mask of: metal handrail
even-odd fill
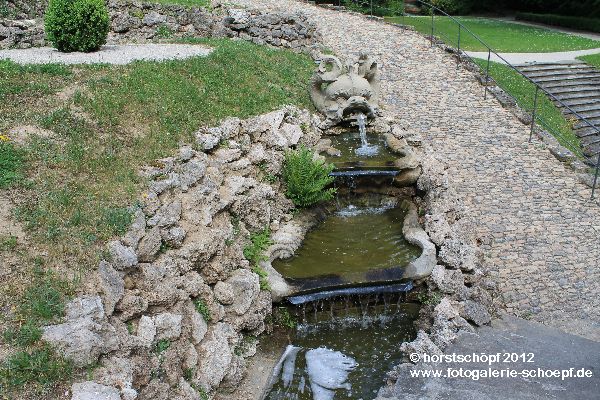
[[[460,62],[461,55],[460,42],[460,36],[462,28],[469,33],[488,50],[487,66],[486,69],[485,95],[487,95],[487,84],[489,81],[489,70],[491,54],[493,54],[501,60],[510,68],[515,71],[529,82],[535,87],[534,104],[532,111],[530,136],[529,141],[531,141],[534,129],[536,123],[536,119],[542,122],[546,126],[550,126],[544,122],[543,119],[536,115],[537,103],[540,90],[552,100],[568,110],[580,120],[593,129],[600,135],[600,127],[593,124],[561,100],[527,76],[494,50],[477,35],[455,18],[437,7],[425,1],[417,0],[420,3],[431,9],[432,21],[432,42],[433,44],[434,27],[433,22],[436,11],[451,19],[459,27],[458,40],[459,46],[457,50],[457,54]],[[597,155],[597,159],[595,167],[595,172],[592,187],[591,199],[594,199],[596,186],[600,175],[600,150],[592,155]],[[594,160],[590,157],[584,157],[594,166]],[[517,99],[511,95],[512,98],[518,103]],[[468,57],[472,60],[470,56],[463,52]],[[501,86],[494,80],[499,87]]]
[[[531,110],[531,124],[529,140],[531,142],[536,123],[540,123],[542,126],[551,131],[554,137],[560,137],[564,143],[569,143],[571,151],[585,158],[593,167],[595,162],[595,172],[592,187],[591,199],[594,199],[596,186],[600,177],[600,151],[592,154],[592,157],[585,156],[581,151],[578,144],[574,143],[568,138],[561,133],[551,128],[547,122],[537,114],[538,99],[540,91],[553,101],[559,104],[577,117],[579,121],[583,121],[586,125],[592,128],[600,135],[600,127],[593,124],[561,100],[527,76],[503,57],[486,43],[475,33],[457,19],[435,6],[425,1],[417,0],[418,2],[431,10],[431,44],[434,45],[435,29],[435,16],[436,12],[445,16],[452,20],[458,27],[457,47],[456,51],[457,57],[457,67],[461,62],[462,57],[466,56],[473,64],[477,65],[469,54],[461,50],[460,46],[461,42],[461,35],[464,30],[469,34],[488,50],[487,64],[485,69],[484,98],[487,98],[488,84],[490,81],[501,87],[499,83],[489,75],[491,54],[493,54],[506,65],[535,87],[533,110]],[[373,0],[361,1],[349,0],[354,4],[363,8],[370,8],[370,13],[373,17]],[[507,91],[504,92],[513,99],[517,105],[521,102]],[[379,9],[395,12],[396,11],[386,7],[378,6]],[[451,43],[450,39],[438,32],[438,34]],[[597,154],[597,160],[596,162],[591,158]],[[342,1],[338,0],[338,5],[341,5]]]

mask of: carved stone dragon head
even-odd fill
[[[379,79],[377,62],[362,52],[356,62],[349,62],[344,66],[340,60],[333,56],[323,56],[318,67],[311,80],[311,98],[316,108],[328,118],[321,128],[329,128],[344,121],[348,122],[355,121],[360,113],[364,114],[368,119],[374,119],[378,114],[377,102],[379,94]]]

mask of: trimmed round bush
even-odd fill
[[[103,0],[50,0],[45,14],[45,28],[48,38],[59,51],[66,52],[80,51],[85,52],[97,51],[106,41],[110,25],[109,15]]]

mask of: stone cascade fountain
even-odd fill
[[[415,205],[410,201],[415,192],[413,187],[421,172],[421,167],[407,142],[390,131],[369,133],[369,128],[380,114],[377,105],[379,90],[377,63],[364,53],[354,62],[343,63],[336,57],[324,55],[311,83],[311,95],[315,105],[327,118],[321,125],[326,135],[316,148],[335,168],[331,174],[335,179],[338,196],[335,202],[321,207],[316,216],[320,222],[303,236],[302,245],[291,253],[278,254],[285,258],[273,260],[272,266],[290,288],[282,297],[282,304],[299,322],[290,342],[282,343],[283,354],[274,369],[269,389],[264,398],[270,400],[332,400],[336,398],[368,399],[376,397],[376,389],[382,386],[387,371],[400,361],[399,344],[417,337],[412,323],[418,316],[419,306],[406,302],[406,293],[413,288],[413,280],[425,277],[436,263],[435,248],[419,224]]]

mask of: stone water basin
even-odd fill
[[[359,167],[359,168],[380,167],[393,167],[394,162],[399,157],[393,153],[387,145],[384,135],[367,133],[367,139],[370,145],[376,146],[377,152],[371,155],[357,155],[355,151],[361,147],[361,139],[358,130],[351,130],[338,135],[327,136],[331,141],[331,146],[340,152],[339,156],[326,155],[327,162],[332,163],[338,168]]]
[[[345,201],[320,224],[307,234],[301,246],[292,258],[275,260],[272,265],[284,278],[294,285],[304,289],[380,281],[400,281],[403,268],[421,255],[421,249],[407,242],[402,233],[403,224],[406,213],[387,197],[375,202],[354,200]]]
[[[379,388],[384,387],[386,374],[402,361],[403,356],[399,350],[399,343],[412,340],[417,336],[413,323],[418,317],[419,305],[407,303],[399,303],[379,309],[370,309],[368,313],[357,309],[354,315],[312,323],[300,323],[289,339],[280,340],[278,344],[284,350],[282,358],[274,369],[271,386],[264,399],[271,400],[325,400],[340,399],[369,400],[375,398]],[[269,345],[274,345],[270,338]]]

